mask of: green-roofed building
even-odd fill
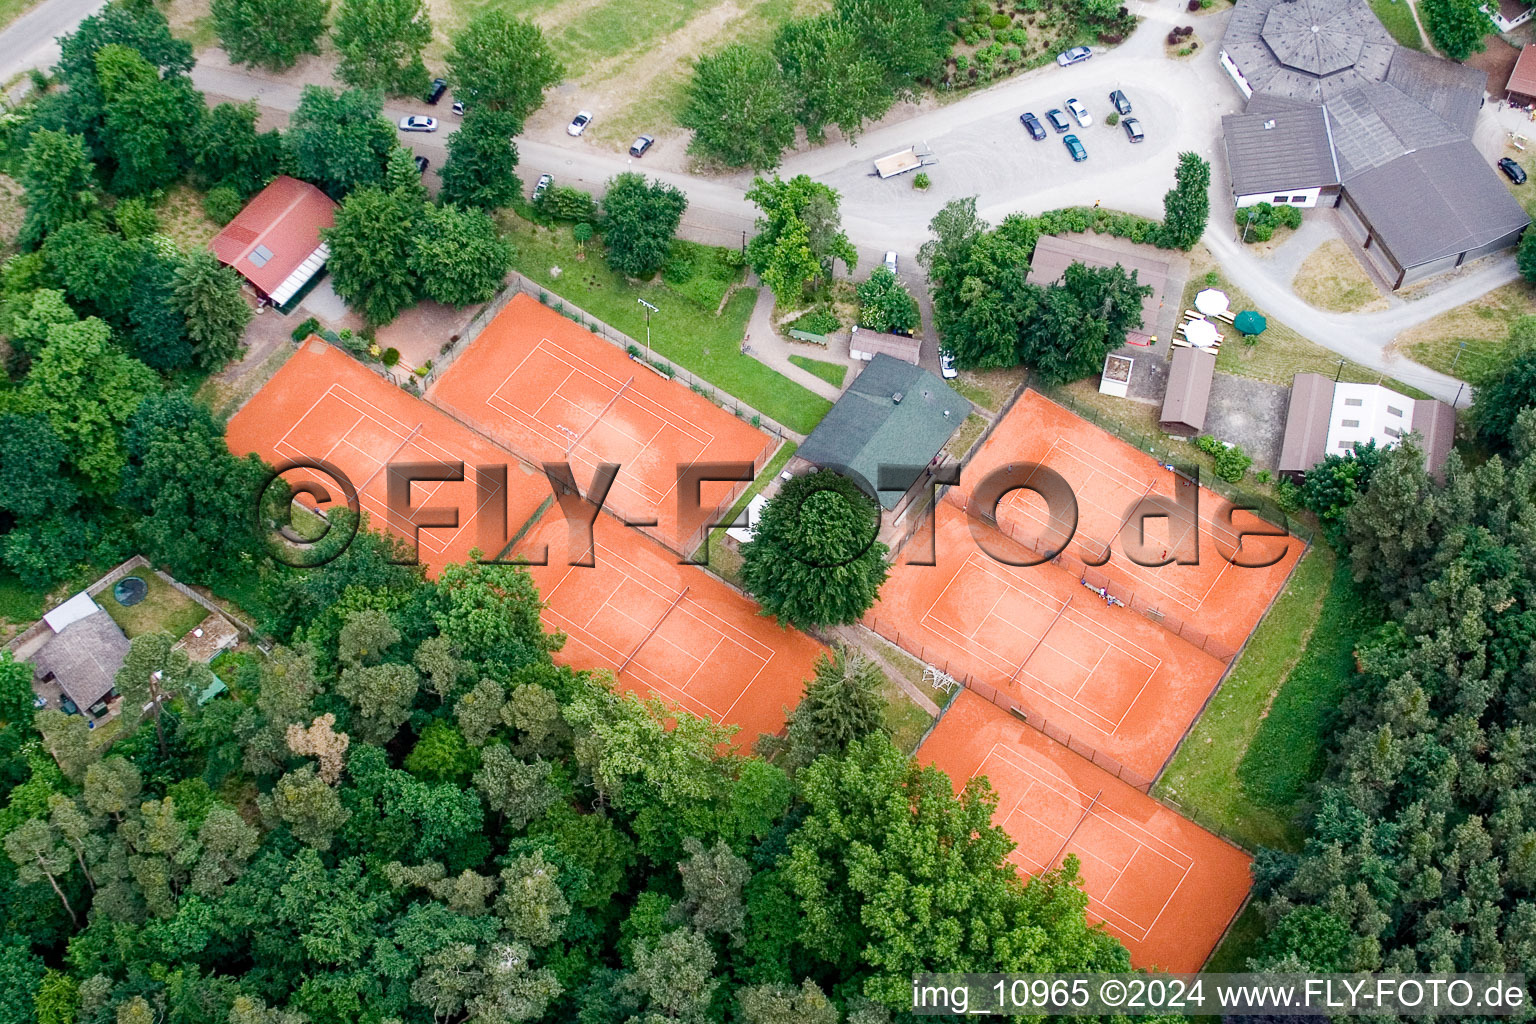
[[[915,467],[899,477],[899,489],[879,490],[880,502],[887,514],[906,508],[906,495],[925,477],[924,468],[933,464],[946,443],[970,411],[970,404],[934,374],[885,354],[876,354],[797,452],[796,458],[817,467],[851,472],[872,488],[879,486],[879,466]]]

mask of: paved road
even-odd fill
[[[7,82],[13,77],[32,68],[45,68],[55,63],[59,55],[56,37],[69,33],[79,22],[104,6],[105,0],[43,0],[14,21],[0,33],[0,83]]]

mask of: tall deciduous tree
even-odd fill
[[[910,1009],[912,973],[933,969],[1043,971],[1128,970],[1128,955],[1107,933],[1089,928],[1084,918],[1087,897],[1076,883],[1074,857],[1061,870],[1048,872],[1025,884],[1006,858],[1014,843],[990,819],[997,800],[984,778],[973,781],[957,799],[948,777],[933,767],[920,767],[880,735],[853,742],[844,758],[821,758],[798,776],[810,813],[790,837],[785,870],[803,909],[801,941],[821,959],[863,979],[863,994],[896,1009]],[[1038,942],[1017,943],[1019,933],[1042,929]],[[942,913],[910,912],[918,908],[945,908]],[[850,848],[861,851],[856,859],[845,855]]]
[[[542,104],[544,90],[559,82],[566,70],[539,26],[491,7],[474,16],[455,37],[447,61],[456,99],[465,103],[467,109],[503,112],[513,115],[519,123]]]
[[[1151,292],[1151,287],[1137,284],[1135,270],[1128,273],[1120,266],[1093,267],[1074,262],[1065,271],[1061,283],[1042,289],[1034,315],[1023,326],[1018,348],[1018,360],[1036,369],[1047,383],[1064,383],[1088,376],[1101,370],[1106,353],[1124,345],[1127,330],[1140,323],[1142,299]]]
[[[111,345],[109,328],[102,321],[92,318],[74,324],[60,324],[50,329],[48,342],[36,358],[22,393],[41,411],[69,448],[75,466],[94,489],[104,493],[115,493],[127,456],[120,439],[121,431],[146,396],[158,389],[154,372]]]
[[[330,270],[336,293],[372,324],[385,324],[416,303],[421,280],[409,263],[424,208],[418,203],[371,186],[360,188],[348,195],[336,211],[334,226],[321,232],[331,249]]]
[[[699,60],[689,84],[686,105],[678,120],[694,132],[689,151],[703,158],[734,167],[768,170],[779,165],[784,150],[795,142],[796,99],[774,56],[759,47],[736,44]]]
[[[660,181],[649,182],[639,173],[627,172],[611,179],[604,197],[601,223],[609,266],[617,272],[632,278],[648,278],[665,265],[682,215],[687,207],[687,198],[679,189]]]
[[[1484,49],[1483,37],[1498,34],[1498,28],[1478,0],[1422,0],[1418,7],[1425,28],[1436,46],[1453,60],[1461,61]]]
[[[280,133],[275,130],[264,132],[257,131],[258,108],[254,102],[234,103],[218,103],[207,111],[190,134],[188,144],[195,177],[205,188],[224,187],[232,189],[242,198],[253,195],[280,172],[283,156],[283,142]]]
[[[36,132],[25,150],[18,177],[25,191],[23,200],[27,210],[19,240],[23,246],[38,246],[47,234],[72,221],[84,218],[97,204],[97,186],[94,170],[83,137],[66,132],[43,129]]]
[[[444,304],[462,306],[488,300],[502,287],[512,266],[513,247],[500,237],[494,221],[482,210],[468,210],[449,206],[426,206],[408,260],[408,267],[420,282],[424,297]]]
[[[888,548],[877,540],[880,521],[880,508],[851,481],[828,470],[799,476],[784,484],[768,504],[750,542],[743,547],[743,581],[765,610],[784,622],[801,628],[855,622],[872,604],[889,570],[883,556]]]
[[[382,117],[382,97],[377,90],[351,89],[339,93],[317,86],[306,86],[284,137],[298,176],[314,183],[338,200],[360,185],[382,183],[387,158],[396,147],[395,127]]]
[[[160,69],[136,50],[121,44],[108,44],[95,53],[97,77],[103,101],[103,143],[113,164],[112,191],[120,195],[137,195],[168,187],[178,180],[187,166],[186,140],[204,112],[202,98],[184,75],[161,76]]]
[[[235,63],[258,65],[277,72],[292,67],[299,57],[306,54],[318,54],[330,0],[212,0],[211,11],[214,27],[226,52]]]
[[[257,546],[255,531],[257,495],[267,474],[255,456],[237,458],[227,446],[222,427],[205,408],[178,392],[145,398],[127,425],[123,439],[127,459],[122,476],[121,501],[140,515],[133,532],[146,556],[171,567],[177,576],[195,582],[213,583],[230,577]]]
[[[449,159],[442,171],[442,198],[447,202],[489,210],[511,205],[521,192],[521,183],[515,172],[518,161],[518,154],[513,138],[522,132],[522,119],[512,111],[470,107],[458,129],[448,140]]]
[[[421,95],[430,81],[421,53],[432,37],[430,17],[423,0],[342,0],[333,31],[333,38],[340,55],[337,75],[349,85],[379,89],[395,95]]]
[[[856,138],[866,121],[884,116],[898,96],[886,68],[848,20],[830,12],[817,17],[791,20],[782,28],[773,48],[789,84],[799,99],[798,117],[812,141],[822,141],[827,126],[836,125],[847,139]]]
[[[802,174],[788,180],[757,178],[745,196],[763,212],[757,223],[759,233],[747,246],[748,261],[781,302],[795,301],[805,283],[832,274],[835,261],[840,260],[851,270],[857,261],[857,252],[841,228],[837,191]]]
[[[244,331],[254,313],[242,293],[240,278],[232,269],[222,264],[208,250],[198,249],[189,254],[176,269],[174,277],[174,298],[185,320],[187,334],[192,343],[195,362],[201,369],[212,372],[220,369],[229,361],[239,355]]]
[[[860,303],[859,326],[875,331],[909,333],[919,327],[920,317],[917,303],[899,279],[887,268],[883,266],[875,269],[868,280],[858,285],[856,291]]]
[[[1209,217],[1210,164],[1196,153],[1186,152],[1180,154],[1173,187],[1164,195],[1163,245],[1188,250],[1196,244],[1205,229]]]

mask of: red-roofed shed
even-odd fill
[[[1525,46],[1521,51],[1509,78],[1506,86],[1510,102],[1520,104],[1529,104],[1536,101],[1536,46]]]
[[[314,185],[283,175],[265,187],[209,244],[218,259],[236,270],[275,306],[283,306],[323,269],[330,251],[321,239],[320,230],[333,226],[336,204]]]

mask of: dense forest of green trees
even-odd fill
[[[1529,734],[1536,701],[1536,401],[1524,364],[1530,361],[1528,323],[1516,328],[1509,359],[1482,382],[1472,417],[1490,457],[1451,455],[1443,485],[1428,478],[1421,453],[1409,444],[1331,460],[1307,477],[1304,495],[1372,600],[1381,602],[1384,621],[1356,651],[1356,672],[1337,715],[1329,765],[1315,795],[1307,843],[1300,856],[1265,850],[1254,864],[1256,895],[1267,923],[1257,967],[1333,971],[1530,971],[1536,963],[1536,754]]]

